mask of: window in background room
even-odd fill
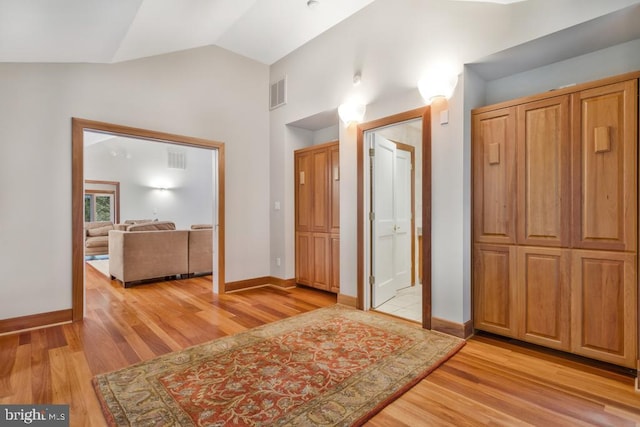
[[[111,221],[115,223],[114,194],[96,193],[86,191],[84,198],[84,217],[86,222],[99,221]]]

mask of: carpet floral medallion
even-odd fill
[[[387,317],[336,305],[296,316],[133,365],[117,371],[96,376],[93,383],[109,425],[126,426],[338,426],[360,425],[431,372],[464,345],[464,340],[427,330]]]

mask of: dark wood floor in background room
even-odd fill
[[[42,404],[71,403],[71,426],[105,426],[90,380],[94,375],[273,321],[336,303],[335,295],[304,288],[287,290],[261,288],[216,297],[210,290],[210,279],[200,278],[145,285],[124,290],[118,282],[111,282],[91,267],[87,267],[87,312],[84,322],[0,337],[0,403]],[[372,419],[368,426],[507,425],[575,426],[586,425],[634,426],[640,423],[640,393],[634,392],[634,377],[528,346],[521,346],[490,336],[478,336],[471,339],[459,353]]]

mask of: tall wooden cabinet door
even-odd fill
[[[473,168],[474,184],[473,188],[474,198],[474,237],[476,242],[505,244],[516,242],[516,169],[516,140],[516,109],[512,107],[474,115],[473,120]]]
[[[517,123],[517,214],[518,244],[568,247],[570,238],[569,228],[570,220],[570,177],[569,96],[561,96],[518,106]]]
[[[295,227],[296,231],[310,231],[311,227],[311,222],[312,202],[313,192],[311,162],[311,155],[309,152],[295,153]]]
[[[329,148],[330,164],[330,191],[331,195],[330,200],[330,232],[335,233],[339,233],[340,225],[340,177],[339,154],[339,145],[335,144]]]
[[[573,197],[573,223],[572,238],[574,247],[609,250],[636,251],[637,204],[637,123],[638,119],[637,104],[638,100],[637,81],[633,80],[580,92],[573,95],[573,114],[574,118],[573,141],[573,174],[574,178]]]
[[[518,313],[519,339],[556,349],[570,351],[570,252],[566,249],[531,247],[518,247],[517,254],[518,296]]]
[[[516,263],[515,256],[515,247],[481,244],[476,244],[474,250],[474,296],[474,327],[486,331],[517,338],[517,322],[516,313],[517,296],[515,284]]]
[[[310,259],[313,261],[312,272],[312,281],[311,286],[328,291],[330,287],[329,283],[331,279],[330,274],[330,243],[329,234],[325,233],[312,233],[312,247],[313,255]]]
[[[637,348],[637,303],[636,258],[635,254],[597,251],[574,250],[572,257],[572,351],[585,356],[632,368],[636,368]]]
[[[311,233],[305,232],[296,232],[296,242],[295,253],[296,261],[295,265],[296,283],[312,286],[313,267],[313,252],[312,237]]]
[[[313,205],[311,213],[311,230],[317,232],[328,232],[330,227],[329,207],[330,199],[329,172],[329,151],[325,149],[311,151],[311,159],[313,171],[312,188],[312,200]]]
[[[332,292],[339,293],[340,289],[340,239],[339,235],[333,234],[330,237],[330,273],[329,290]]]

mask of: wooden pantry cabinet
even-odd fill
[[[339,293],[339,181],[340,177],[339,162],[339,146],[337,141],[298,150],[294,152],[295,170],[295,236],[296,246],[295,267],[297,283],[336,293]]]
[[[638,72],[476,109],[472,112],[473,216],[473,315],[475,328],[632,368],[636,367],[638,356],[638,279],[637,275],[638,169]]]

